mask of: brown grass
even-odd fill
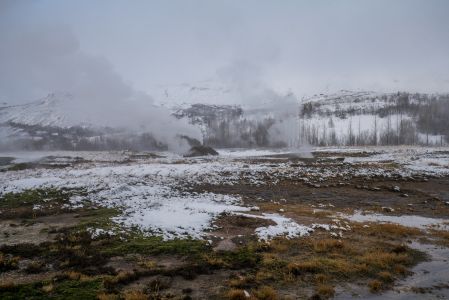
[[[97,298],[100,300],[117,300],[121,298],[119,296],[115,294],[101,293],[97,295]]]
[[[278,298],[276,291],[271,287],[269,286],[263,286],[258,289],[254,291],[254,296],[259,300],[277,300]]]
[[[14,269],[17,269],[18,267],[19,258],[17,257],[12,257],[4,254],[0,252],[0,271],[6,271]]]
[[[411,263],[411,258],[407,254],[399,253],[401,254],[385,252],[378,250],[372,252],[366,253],[359,258],[358,259],[361,264],[365,264],[374,268],[385,269],[389,269],[395,265],[402,265]]]
[[[65,273],[68,277],[68,278],[72,280],[87,281],[91,280],[92,278],[87,275],[83,274],[79,272],[73,271],[69,271]]]
[[[448,247],[449,247],[449,231],[437,230],[431,230],[431,232],[432,236],[438,240],[438,244]]]
[[[223,259],[215,255],[206,254],[202,256],[203,261],[208,265],[211,267],[216,268],[222,268],[228,265]]]
[[[280,208],[282,208],[282,205],[277,203],[269,202],[263,202],[258,205],[260,209],[260,211],[265,212],[275,212],[279,211]]]
[[[314,251],[319,253],[326,252],[339,251],[344,250],[350,248],[343,241],[334,239],[324,239],[313,242],[313,245]]]
[[[279,253],[284,253],[288,251],[290,249],[289,240],[278,238],[276,238],[271,241],[269,246],[272,252]]]
[[[139,261],[139,265],[148,269],[153,269],[157,267],[157,263],[155,261],[148,259],[143,259]]]
[[[232,289],[228,291],[226,295],[226,298],[230,300],[246,300],[248,299],[245,294],[244,290],[238,289]]]
[[[243,288],[253,281],[252,278],[251,278],[247,276],[240,276],[233,278],[229,279],[228,283],[228,287],[229,286],[233,288],[237,288],[239,289]]]
[[[324,284],[328,282],[329,280],[330,282],[331,277],[329,275],[323,274],[316,274],[314,277],[315,282],[318,284]]]
[[[319,284],[316,289],[316,293],[322,297],[323,298],[331,298],[335,295],[335,291],[333,287],[331,285],[323,284]]]
[[[344,275],[349,275],[358,270],[355,265],[343,258],[312,257],[305,260],[288,264],[287,267],[288,272],[298,276],[307,273],[330,273]]]
[[[42,291],[46,292],[44,293],[49,293],[53,291],[54,289],[54,287],[52,283],[42,286]]]
[[[380,223],[369,223],[368,227],[361,227],[364,225],[356,225],[352,228],[363,231],[363,233],[372,236],[390,239],[393,240],[399,238],[415,237],[416,236],[422,235],[422,231],[417,228],[408,227],[397,224],[387,223],[384,224]]]
[[[274,280],[279,276],[276,276],[276,274],[268,270],[258,270],[255,276],[255,280],[258,281],[265,281],[270,280]]]
[[[130,272],[120,271],[116,276],[112,276],[104,277],[103,280],[103,284],[106,289],[110,289],[115,288],[116,285],[121,284],[125,284],[130,282],[134,280],[138,277],[136,273]]]
[[[288,264],[287,267],[288,272],[294,275],[301,275],[306,272],[311,272],[311,273],[320,271],[320,269],[321,265],[316,261],[306,261],[302,262],[293,262]]]
[[[369,282],[368,285],[369,288],[372,293],[376,293],[380,291],[382,288],[382,282],[376,279]]]
[[[127,290],[129,291],[125,291],[123,295],[124,299],[125,300],[146,300],[148,299],[148,295],[139,290]]]
[[[383,272],[379,272],[378,275],[379,279],[386,283],[390,283],[394,281],[394,277],[390,272],[386,271],[381,271]]]

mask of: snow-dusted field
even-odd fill
[[[292,178],[315,182],[339,176],[348,180],[355,176],[412,176],[416,175],[439,176],[449,175],[449,149],[443,148],[397,147],[372,147],[368,148],[327,148],[313,149],[318,152],[332,152],[337,157],[344,153],[365,152],[366,156],[346,157],[344,161],[331,168],[315,168],[300,162],[291,163],[290,159],[273,164],[266,158],[293,152],[289,150],[221,150],[218,157],[185,158],[171,153],[156,153],[161,157],[154,157],[128,152],[39,152],[1,153],[1,157],[15,157],[14,163],[45,161],[50,164],[69,163],[69,167],[57,168],[33,168],[16,171],[8,171],[0,172],[0,195],[7,193],[39,188],[66,188],[88,192],[74,195],[70,200],[72,207],[79,207],[88,201],[100,206],[120,208],[122,214],[113,220],[125,227],[137,227],[149,234],[160,235],[167,239],[178,237],[187,237],[200,238],[210,229],[213,219],[225,212],[248,215],[249,211],[258,209],[244,205],[240,196],[191,191],[191,187],[199,184],[222,185],[233,185],[244,179],[252,185],[260,185],[277,182],[280,178]],[[267,239],[277,235],[285,235],[290,237],[306,235],[313,230],[313,226],[306,227],[281,214],[259,214],[252,212],[257,217],[273,220],[276,225],[258,228],[255,232],[262,239]],[[395,162],[399,167],[391,168],[383,168],[378,164]],[[83,159],[73,164],[74,158]],[[257,161],[263,158],[268,160]]]

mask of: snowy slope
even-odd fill
[[[300,98],[291,93],[280,94],[270,90],[258,89],[249,91],[237,86],[231,86],[215,81],[206,81],[189,84],[171,85],[160,85],[151,87],[150,92],[156,106],[162,106],[169,109],[178,119],[185,119],[201,129],[205,141],[216,147],[263,147],[283,144],[289,146],[306,142],[317,145],[352,144],[377,144],[382,141],[402,143],[412,143],[441,144],[445,141],[444,132],[423,132],[418,125],[419,116],[431,100],[442,96],[436,95],[397,93],[383,93],[368,91],[353,91],[343,90],[330,94],[320,94]],[[21,105],[0,107],[0,137],[25,137],[24,131],[33,138],[48,138],[49,129],[58,128],[62,129],[73,128],[94,129],[101,132],[104,126],[90,122],[91,119],[98,123],[98,118],[82,115],[76,120],[70,109],[77,106],[72,96],[66,93],[52,93],[46,97],[30,103]],[[407,139],[403,141],[398,138],[398,134],[404,134],[403,126],[407,126]],[[47,136],[39,135],[41,130],[47,130]],[[34,127],[31,135],[28,127]]]
[[[66,103],[72,101],[73,97],[69,94],[65,93],[52,93],[45,97],[36,101],[21,105],[0,107],[0,124],[12,123],[33,126],[37,125],[42,126],[59,127],[64,128],[79,125],[70,118],[70,112],[64,108]]]

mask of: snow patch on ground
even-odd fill
[[[265,227],[258,227],[255,231],[260,240],[264,240],[267,241],[275,237],[280,236],[284,236],[288,238],[294,238],[296,237],[307,236],[314,230],[310,227],[298,224],[291,219],[277,214],[262,214],[267,219],[274,221],[277,225],[272,225]]]
[[[63,152],[21,153],[16,156],[21,161],[36,160],[43,156],[59,156],[80,157],[84,160],[64,168],[49,169],[37,168],[0,172],[0,195],[11,192],[20,192],[27,189],[48,188],[82,189],[84,193],[71,197],[70,202],[72,207],[81,207],[86,200],[100,206],[119,208],[123,213],[113,220],[129,227],[136,227],[150,234],[160,235],[165,238],[188,237],[200,238],[206,230],[211,229],[212,220],[222,213],[250,211],[251,207],[245,207],[238,196],[194,192],[190,188],[199,184],[222,185],[235,185],[242,181],[251,185],[276,184],[279,180],[292,179],[316,183],[339,176],[348,180],[356,176],[384,176],[441,175],[449,175],[449,149],[444,148],[406,147],[374,147],[360,149],[373,154],[366,157],[345,157],[345,163],[337,163],[328,168],[286,161],[273,163],[259,162],[255,164],[244,162],[239,158],[265,155],[276,155],[284,152],[272,150],[221,150],[221,156],[215,157],[185,159],[176,154],[160,153],[165,157],[152,157],[132,159],[133,153],[125,151],[109,152]],[[256,232],[261,240],[281,235],[289,237],[306,235],[314,229],[296,223],[292,220],[277,214],[261,215],[261,217],[273,220],[277,225],[259,228]],[[406,222],[410,220],[409,216],[398,219],[381,219],[395,217],[372,217],[374,221]],[[393,161],[399,165],[393,168],[382,168],[382,161]],[[336,152],[357,152],[355,148],[334,148]],[[420,218],[413,220],[414,224],[428,224]],[[335,230],[344,230],[341,228],[328,228]]]
[[[255,232],[259,239],[259,240],[268,241],[276,237],[281,236],[288,238],[293,238],[297,237],[306,236],[315,230],[313,228],[304,225],[300,225],[290,218],[285,217],[281,215],[273,213],[263,213],[260,215],[249,214],[243,213],[234,213],[237,215],[243,216],[251,218],[259,218],[273,221],[276,225],[272,225],[256,228]]]

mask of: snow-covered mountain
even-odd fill
[[[75,123],[73,120],[70,120],[70,112],[64,108],[64,104],[73,101],[73,97],[67,93],[52,93],[43,98],[26,104],[0,107],[0,124],[6,124],[11,123],[31,126],[54,127],[58,127],[65,128],[80,125]]]
[[[342,90],[332,94],[320,94],[299,98],[289,94],[281,96],[271,94],[255,107],[248,107],[205,104],[194,104],[176,109],[175,116],[189,118],[192,123],[203,126],[204,140],[212,145],[223,146],[270,146],[277,145],[294,146],[305,143],[317,145],[366,145],[417,144],[440,145],[448,143],[449,123],[447,116],[449,112],[449,95],[397,93],[383,93],[368,91],[354,91]]]
[[[193,125],[201,128],[204,143],[218,147],[243,147],[294,146],[305,143],[320,145],[393,144],[446,144],[449,133],[449,95],[440,95],[397,93],[381,93],[365,91],[351,91],[343,90],[336,93],[314,95],[300,98],[290,93],[280,94],[270,91],[247,93],[241,90],[210,82],[192,85],[160,86],[152,88],[153,105],[167,107],[175,118],[189,121]],[[79,117],[75,118],[71,108],[75,107],[76,103],[71,95],[66,93],[52,93],[46,97],[26,104],[10,106],[6,105],[0,107],[0,148],[12,140],[31,149],[45,147],[49,148],[82,149],[132,148],[133,143],[138,144],[138,149],[163,146],[149,133],[130,134],[117,127],[106,126]]]
[[[85,120],[80,119],[80,112],[73,112],[78,107],[72,95],[65,93],[52,93],[43,98],[29,103],[18,105],[5,105],[0,107],[0,150],[7,149],[24,149],[28,150],[45,149],[82,150],[127,149],[163,149],[167,146],[157,140],[151,133],[130,131],[125,128],[106,126],[100,123],[89,122],[87,115]]]

